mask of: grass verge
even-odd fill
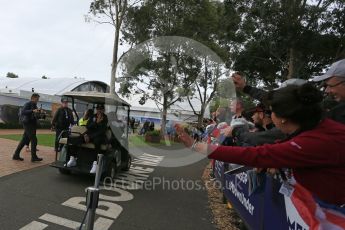
[[[37,134],[38,144],[39,145],[51,147],[54,147],[55,138],[55,134]],[[8,139],[16,141],[20,141],[22,137],[22,135],[20,134],[12,134],[10,135],[0,135],[0,138]]]

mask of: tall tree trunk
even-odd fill
[[[111,72],[110,90],[111,95],[112,94],[115,94],[115,89],[116,73],[118,57],[119,39],[120,27],[118,26],[116,26],[115,33],[115,37],[113,51],[112,67]]]
[[[198,115],[198,125],[199,127],[202,126],[203,122],[203,120],[205,112],[205,107],[203,104],[201,107],[200,113]]]
[[[288,72],[287,79],[290,79],[294,77],[295,73],[295,67],[296,69],[295,62],[295,52],[294,48],[290,48],[289,51],[289,57]]]
[[[167,109],[168,105],[167,100],[165,96],[163,96],[163,106],[162,113],[161,128],[161,136],[162,138],[165,134],[165,131],[167,119],[167,113],[168,107]]]

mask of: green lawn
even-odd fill
[[[38,142],[38,144],[43,146],[54,147],[55,138],[55,134],[37,134]],[[8,139],[12,140],[19,141],[21,140],[22,136],[21,134],[14,134],[12,135],[0,135],[0,138]]]
[[[137,147],[150,145],[153,146],[165,146],[168,144],[163,140],[161,140],[161,143],[149,143],[144,141],[144,136],[132,135],[130,136],[129,137],[129,145]],[[39,145],[45,146],[54,147],[55,135],[56,134],[37,134],[38,142]],[[21,140],[22,136],[21,134],[13,134],[11,135],[0,135],[0,138],[8,139],[12,140],[19,141]],[[178,143],[172,142],[170,142],[171,145],[175,145]]]
[[[144,137],[145,136],[136,135],[132,135],[130,136],[129,137],[129,146],[136,146],[134,147],[142,146],[146,146],[148,145],[157,147],[158,146],[169,146],[169,143],[171,146],[182,145],[179,143],[173,142],[173,141],[166,143],[166,141],[162,139],[160,143],[153,143],[145,142]]]

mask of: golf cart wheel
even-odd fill
[[[110,177],[111,179],[115,179],[117,175],[118,170],[117,169],[117,164],[115,159],[112,159],[108,166],[107,170],[104,172],[101,179],[103,180],[108,177],[108,178]]]
[[[127,158],[126,166],[122,169],[125,171],[129,171],[130,167],[131,167],[132,159],[130,155],[128,155],[128,160]]]
[[[109,176],[113,179],[115,179],[117,175],[118,170],[117,167],[117,163],[115,159],[113,160],[112,161],[110,165],[111,166],[110,169],[110,174]]]
[[[61,174],[68,175],[72,173],[70,171],[65,169],[59,168],[59,171]]]

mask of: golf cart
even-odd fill
[[[87,109],[95,109],[96,105],[103,104],[105,107],[105,113],[108,118],[108,127],[106,133],[106,137],[105,144],[101,144],[101,154],[103,154],[105,159],[102,171],[102,177],[110,177],[114,179],[117,173],[122,170],[127,171],[131,165],[131,157],[128,151],[128,125],[130,109],[130,105],[116,95],[107,93],[93,92],[67,92],[62,96],[67,98],[71,102],[74,115],[77,121]],[[92,165],[94,154],[100,154],[95,152],[95,146],[92,142],[88,143],[80,143],[76,144],[72,140],[76,138],[83,138],[83,135],[87,130],[86,126],[80,126],[77,124],[70,128],[70,130],[63,131],[58,138],[61,148],[56,153],[56,161],[51,164],[52,167],[58,168],[62,174],[69,174],[72,172],[90,174],[90,166]],[[77,165],[74,167],[67,167],[67,163],[70,157],[71,151],[75,154],[77,154]]]

